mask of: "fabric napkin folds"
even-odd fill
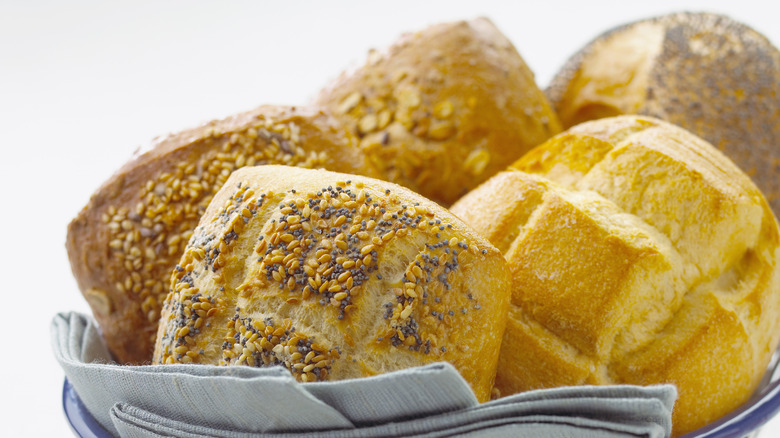
[[[530,391],[479,404],[468,385],[449,363],[437,363],[367,378],[332,382],[299,383],[283,368],[222,367],[207,365],[169,365],[123,366],[113,363],[92,318],[75,312],[58,314],[52,321],[52,339],[54,352],[68,379],[91,414],[108,432],[121,437],[245,437],[258,436],[281,437],[303,436],[332,437],[439,437],[448,436],[489,437],[665,437],[671,434],[671,415],[676,393],[674,386],[589,386]]]

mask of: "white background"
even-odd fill
[[[572,52],[601,32],[630,21],[679,10],[723,12],[751,26],[780,45],[779,8],[768,1],[644,1],[510,2],[486,1],[299,2],[105,1],[29,1],[0,0],[0,241],[0,271],[4,300],[0,318],[3,415],[1,428],[3,436],[67,436],[71,433],[61,408],[62,373],[51,353],[48,323],[58,311],[89,311],[72,278],[64,245],[67,223],[88,200],[90,194],[130,156],[134,149],[158,135],[268,103],[303,104],[342,69],[361,59],[369,48],[386,46],[403,31],[416,30],[436,22],[487,15],[513,42],[543,87]],[[780,436],[780,418],[765,428],[764,436]]]

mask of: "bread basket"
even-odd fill
[[[780,348],[774,356],[758,390],[748,402],[743,406],[717,421],[692,433],[684,435],[683,438],[701,438],[754,437],[759,436],[760,428],[777,414],[780,409],[780,366]],[[104,429],[91,415],[68,380],[64,380],[62,395],[62,402],[65,415],[75,435],[82,438],[112,438],[111,434]]]

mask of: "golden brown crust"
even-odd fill
[[[101,328],[110,350],[121,363],[141,363],[150,361],[161,304],[167,294],[170,275],[208,202],[234,169],[248,165],[274,163],[308,167],[325,167],[350,173],[375,174],[361,152],[355,148],[353,137],[338,126],[334,120],[315,109],[263,106],[256,109],[159,139],[129,162],[96,191],[89,203],[69,225],[66,245],[75,277]]]
[[[513,46],[486,18],[476,20],[439,24],[418,32],[407,34],[385,51],[371,53],[366,64],[357,70],[345,73],[320,93],[317,102],[339,116],[361,140],[361,145],[383,174],[383,178],[403,185],[444,205],[448,205],[493,174],[503,169],[527,151],[561,130],[559,120],[535,83],[533,75]]]
[[[667,382],[676,384],[680,395],[673,415],[674,435],[685,434],[735,409],[749,397],[761,379],[778,342],[780,330],[780,240],[777,222],[766,200],[747,176],[712,146],[676,126],[648,117],[624,116],[580,124],[540,146],[453,205],[452,212],[503,247],[513,281],[512,304],[495,383],[503,395],[536,388],[575,384],[649,384]],[[505,203],[510,208],[478,208]],[[508,246],[503,237],[507,235],[515,236]],[[518,208],[527,198],[529,207]]]
[[[451,362],[470,384],[480,400],[486,401],[490,395],[509,302],[509,279],[502,253],[441,206],[395,184],[352,175],[268,165],[237,170],[210,204],[172,277],[171,291],[162,313],[154,359],[155,363],[207,363],[225,365],[283,365],[301,382],[360,377],[442,360]]]
[[[754,30],[727,17],[708,13],[676,13],[628,24],[597,37],[571,58],[553,79],[546,92],[566,128],[587,120],[622,114],[641,114],[656,117],[680,126],[703,138],[723,152],[753,179],[766,196],[776,215],[780,213],[780,148],[776,147],[780,140],[780,53],[769,40]]]

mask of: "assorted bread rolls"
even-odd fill
[[[526,152],[561,130],[560,122],[543,93],[536,85],[533,74],[511,43],[487,18],[440,24],[406,35],[386,50],[372,52],[362,67],[345,73],[322,91],[316,101],[342,120],[360,140],[360,146],[379,170],[384,179],[400,184],[446,206],[450,204],[493,174],[503,169]]]
[[[597,37],[569,59],[553,79],[546,92],[566,128],[588,120],[623,114],[639,114],[653,116],[680,126],[703,138],[723,152],[748,174],[765,194],[776,215],[780,215],[780,130],[780,53],[767,38],[747,26],[722,15],[686,12],[672,14],[627,24]]]
[[[311,108],[265,106],[154,141],[104,183],[68,227],[67,248],[73,272],[111,350],[120,363],[187,363],[286,367],[301,383],[362,377],[442,360],[452,363],[484,402],[492,396],[564,385],[674,383],[680,391],[673,418],[675,436],[695,430],[740,406],[758,386],[780,337],[780,231],[771,207],[780,212],[778,137],[780,122],[780,56],[768,40],[745,26],[714,14],[680,13],[629,24],[600,36],[569,60],[544,94],[514,47],[486,18],[441,24],[404,36],[385,51],[373,51],[365,65],[345,73],[320,92]]]
[[[673,414],[674,434],[687,433],[735,409],[749,398],[764,374],[780,335],[780,280],[778,224],[764,197],[750,179],[711,145],[680,128],[650,117],[622,116],[581,124],[543,144],[454,204],[452,211],[503,250],[512,274],[512,303],[500,357],[496,385],[503,395],[533,389],[567,385],[624,383],[633,384],[675,383],[680,394]]]
[[[472,386],[479,400],[486,401],[490,395],[509,302],[509,282],[505,259],[498,250],[445,209],[419,195],[394,184],[353,175],[269,165],[236,170],[215,197],[200,222],[172,278],[172,290],[163,309],[154,359],[155,363],[205,363],[225,365],[282,365],[300,380],[306,382],[367,376],[442,360],[452,363]]]
[[[89,203],[69,225],[66,244],[74,276],[102,331],[108,347],[121,363],[143,363],[151,360],[160,309],[169,289],[171,272],[180,258],[192,232],[213,196],[236,168],[267,163],[274,163],[306,167],[323,167],[344,172],[374,175],[374,170],[354,144],[349,133],[341,128],[332,118],[318,110],[291,107],[263,106],[254,110],[158,139],[121,168],[95,192]]]

